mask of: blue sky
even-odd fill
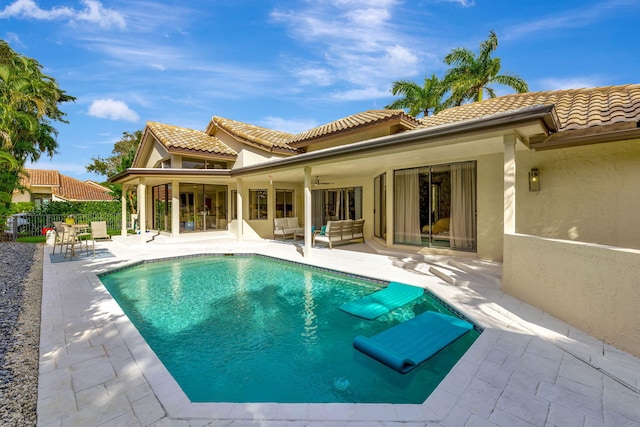
[[[163,0],[1,0],[0,5],[0,36],[16,51],[38,60],[67,93],[78,98],[75,103],[61,104],[70,124],[57,123],[59,151],[52,159],[45,158],[32,167],[57,170],[74,178],[104,180],[84,169],[94,156],[108,156],[124,131],[142,130],[148,120],[203,130],[214,115],[294,133],[362,111],[382,108],[393,100],[390,91],[391,82],[405,78],[421,83],[426,75],[445,73],[444,56],[457,46],[475,50],[493,29],[500,40],[496,55],[502,59],[502,72],[511,72],[527,80],[531,91],[640,83],[640,47],[636,31],[640,16],[640,0],[520,0],[287,0],[255,1],[243,0]],[[499,94],[511,93],[506,87],[494,86]]]

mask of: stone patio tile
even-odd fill
[[[546,425],[555,427],[582,426],[584,422],[584,414],[560,405],[551,402]]]
[[[490,416],[489,421],[500,427],[529,427],[544,426],[544,423],[540,424],[536,424],[523,419],[513,415],[500,409],[496,409],[496,410],[492,412]]]
[[[308,419],[309,408],[308,407],[309,405],[305,403],[300,403],[298,404],[283,404],[277,405],[276,412],[276,417],[279,419]]]
[[[475,377],[490,384],[498,388],[503,389],[507,384],[513,372],[504,368],[500,365],[489,361],[485,361],[485,362],[481,364]]]
[[[95,358],[77,363],[71,366],[71,372],[73,389],[77,392],[108,381],[115,378],[115,372],[107,356],[100,356]]]
[[[546,381],[551,383],[555,383],[559,368],[558,362],[529,353],[524,353],[521,357],[511,356],[505,362],[503,366],[505,369],[516,370],[525,370],[535,376],[542,381]]]
[[[560,365],[559,376],[559,380],[563,378],[567,379],[593,389],[599,392],[601,391],[603,386],[602,381],[602,373],[593,367],[581,361],[570,356],[567,356]]]
[[[507,387],[498,401],[496,405],[496,410],[500,410],[510,414],[515,417],[535,425],[544,425],[548,414],[550,403],[548,400],[539,398],[519,388]]]
[[[63,422],[64,426],[70,425],[79,427],[94,426],[99,426],[103,424],[109,424],[113,425],[112,421],[117,418],[132,411],[125,396],[110,396],[108,399],[82,409],[68,414],[68,416]]]
[[[628,389],[611,379],[605,377],[604,382],[603,404],[605,421],[615,419],[615,415],[619,414],[632,421],[640,425],[640,394],[634,392]]]
[[[166,413],[154,395],[148,395],[131,403],[135,415],[140,422],[144,425],[150,425],[155,422],[166,416]],[[209,410],[208,417],[211,417],[211,412]]]
[[[309,420],[326,420],[337,419],[347,421],[353,420],[356,416],[356,404],[325,404],[321,405],[317,404],[309,404]]]
[[[471,413],[487,418],[488,418],[494,409],[497,402],[502,392],[502,389],[476,378],[470,384],[461,394],[460,398],[456,406],[462,407]]]
[[[465,426],[472,416],[473,414],[463,407],[457,406],[453,408],[453,410],[449,412],[448,416],[442,420],[442,425],[453,426]]]
[[[439,419],[444,419],[455,406],[460,397],[462,390],[458,390],[456,394],[443,389],[438,388],[431,394],[425,403],[425,406],[436,414]]]
[[[60,418],[60,414],[74,413],[77,410],[76,405],[75,396],[70,387],[66,389],[58,389],[57,393],[52,393],[45,397],[39,397],[37,410],[38,412],[38,422],[50,423]]]
[[[496,423],[483,418],[473,414],[466,424],[464,424],[464,427],[496,427]],[[448,425],[445,427],[460,427],[458,426],[448,426]]]
[[[542,381],[537,391],[536,395],[541,398],[573,410],[578,411],[596,420],[603,421],[603,415],[602,400],[596,398],[585,396],[562,387]]]

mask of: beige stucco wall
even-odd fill
[[[564,241],[521,235],[506,235],[504,239],[505,253],[502,290],[559,318],[591,335],[640,357],[640,260],[640,251],[593,244]]]
[[[498,261],[502,261],[503,251],[503,224],[504,214],[503,167],[503,154],[496,154],[477,157],[477,258]]]
[[[517,233],[640,249],[640,222],[637,217],[640,210],[640,192],[637,187],[640,182],[640,140],[635,140],[537,152],[529,151],[517,152],[517,214],[516,229]],[[528,192],[528,172],[533,166],[540,169],[541,190],[537,192]]]

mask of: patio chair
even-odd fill
[[[111,236],[107,232],[106,221],[93,221],[90,223],[91,227],[92,240],[102,239],[106,239],[111,240]]]

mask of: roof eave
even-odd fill
[[[543,121],[550,132],[557,129],[553,105],[540,105],[502,114],[497,114],[487,117],[409,131],[346,145],[304,153],[294,157],[233,169],[233,176],[259,172],[278,167],[286,167],[311,161],[323,160],[370,151],[376,151],[403,146],[409,146],[440,138],[451,137],[458,134],[480,131],[484,132],[496,129],[512,127],[526,122]]]

